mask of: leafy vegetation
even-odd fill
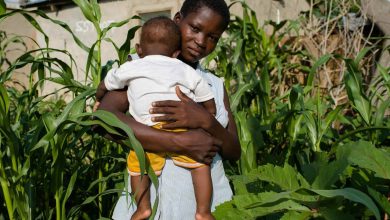
[[[347,50],[325,45],[348,27],[342,25],[343,12],[337,11],[336,1],[325,2],[316,0],[309,13],[304,13],[299,20],[279,23],[270,22],[260,25],[254,12],[242,1],[243,17],[235,16],[228,29],[228,35],[205,63],[216,62],[214,72],[223,77],[231,98],[231,105],[239,130],[240,141],[242,146],[242,155],[237,168],[230,165],[231,173],[239,174],[231,176],[235,194],[233,200],[219,206],[215,212],[217,219],[254,219],[263,217],[281,219],[304,219],[313,218],[336,219],[351,219],[371,217],[379,219],[389,212],[387,197],[390,189],[388,173],[389,165],[389,93],[388,80],[390,72],[390,67],[375,66],[379,73],[375,77],[372,73],[373,56],[381,44],[370,35],[353,39],[355,46],[360,49],[351,48]],[[337,4],[356,10],[357,5],[341,0]],[[264,30],[272,28],[272,34],[267,34]],[[309,22],[316,19],[317,27]],[[311,31],[306,27],[311,27],[318,32]],[[338,39],[338,43],[343,40],[347,41],[352,39]],[[326,40],[323,36],[330,36]],[[322,42],[317,42],[320,37]]]
[[[374,56],[382,49],[380,39],[372,34],[357,35],[364,28],[349,30],[342,17],[348,12],[359,13],[359,5],[347,0],[331,1],[311,1],[311,9],[296,21],[260,24],[255,13],[242,1],[243,15],[233,17],[226,36],[221,39],[217,48],[203,63],[223,79],[230,95],[231,107],[238,126],[242,152],[241,158],[237,164],[227,162],[225,167],[233,185],[235,194],[233,200],[218,206],[215,212],[216,219],[307,219],[311,218],[330,219],[382,218],[390,212],[388,197],[390,190],[390,127],[389,112],[390,68],[374,63]],[[78,82],[74,76],[77,62],[68,51],[43,46],[30,52],[24,44],[24,38],[0,32],[0,159],[1,209],[0,218],[11,219],[104,219],[111,215],[112,208],[126,184],[125,157],[131,145],[142,159],[143,150],[130,130],[112,115],[101,111],[90,113],[96,86],[113,65],[124,63],[130,50],[130,42],[139,26],[131,28],[124,43],[119,46],[106,36],[109,29],[127,24],[129,19],[111,24],[103,29],[99,26],[101,14],[97,0],[74,0],[86,19],[93,23],[97,36],[94,43],[86,45],[74,34],[66,23],[51,18],[42,12],[17,10],[6,12],[0,0],[0,22],[19,13],[44,36],[47,46],[50,39],[34,17],[40,17],[71,33],[75,42],[85,51],[87,59],[85,82]],[[93,125],[100,125],[109,132],[130,137],[124,145],[118,145],[104,139],[94,132]],[[61,85],[61,90],[72,97],[68,104],[56,93],[42,95],[43,82],[48,81]],[[101,61],[101,41],[111,42],[117,52],[116,57],[103,65]],[[28,69],[29,85],[20,89],[12,76],[23,68]],[[8,60],[7,55],[9,46],[16,44],[25,52],[15,60]],[[55,53],[62,53],[67,59],[56,59]]]

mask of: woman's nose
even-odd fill
[[[199,33],[195,39],[195,43],[196,43],[198,47],[203,48],[207,47],[206,46],[206,39],[204,35],[200,33]]]

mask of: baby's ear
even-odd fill
[[[181,52],[181,50],[177,50],[172,54],[172,58],[177,58],[178,56]]]
[[[143,57],[142,54],[142,47],[141,49],[140,44],[137,43],[135,46],[137,54],[138,54],[138,56],[142,58]]]

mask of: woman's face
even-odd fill
[[[174,21],[178,24],[181,31],[182,42],[181,55],[185,62],[194,63],[198,61],[212,52],[215,48],[218,41],[224,30],[222,26],[223,19],[222,16],[207,7],[201,7],[197,11],[190,13],[185,17],[181,16],[179,12],[174,16]]]

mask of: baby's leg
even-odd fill
[[[151,214],[150,193],[150,181],[148,176],[144,175],[143,177],[139,176],[131,176],[131,186],[132,190],[135,194],[135,197],[137,205],[137,209],[134,213],[131,218],[131,220],[137,220],[148,219],[148,218]]]
[[[203,167],[196,168],[191,170],[192,178],[194,187],[195,195],[197,206],[195,218],[197,220],[214,220],[214,218],[211,213],[211,204],[212,190],[213,192],[212,185],[212,181],[211,177],[210,166],[201,166]]]

